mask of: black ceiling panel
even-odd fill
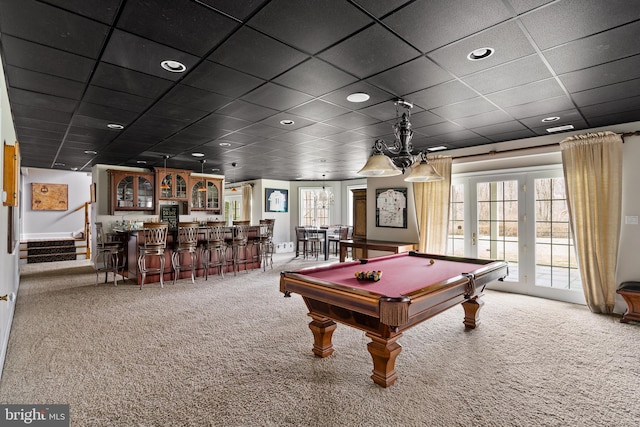
[[[371,23],[372,19],[355,7],[346,2],[338,2],[330,0],[316,0],[309,2],[301,2],[297,0],[273,0],[249,21],[249,25],[301,50],[311,54],[315,54]]]
[[[201,164],[190,155],[194,150],[206,153],[207,165],[240,181],[258,178],[289,179],[351,179],[369,156],[374,139],[381,138],[390,143],[394,140],[393,126],[404,110],[396,105],[398,97],[414,103],[410,114],[416,150],[443,144],[449,149],[548,135],[547,128],[570,123],[577,131],[640,120],[640,15],[640,2],[623,0],[456,0],[442,1],[420,0],[251,0],[243,1],[209,0],[0,0],[0,52],[17,139],[22,143],[22,166],[87,170],[97,163],[139,166],[137,160],[147,160],[147,168],[162,163],[162,154],[171,154],[172,166],[200,170]],[[162,60],[180,60],[188,67],[184,73],[171,73],[159,67]],[[467,55],[478,48],[494,48],[493,55],[472,62]],[[370,95],[364,102],[349,102],[347,96],[358,91]],[[111,130],[106,125],[115,122],[126,126],[123,130]],[[84,154],[85,149],[99,151],[97,156]],[[559,119],[548,124],[541,120],[553,116]]]
[[[148,0],[146,1],[137,1],[125,8],[118,22],[117,27],[147,39],[151,39],[163,44],[194,55],[202,56],[225,38],[238,26],[237,22],[209,8],[190,0]]]

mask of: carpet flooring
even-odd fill
[[[98,284],[92,268],[81,261],[23,266],[14,320],[0,387],[0,403],[70,404],[71,426],[637,426],[640,419],[640,325],[619,323],[619,318],[593,314],[583,306],[494,291],[485,292],[481,326],[473,331],[464,329],[462,307],[455,307],[409,330],[397,341],[404,347],[396,362],[398,382],[385,390],[371,381],[372,360],[366,348],[368,340],[361,331],[340,324],[332,337],[336,353],[325,359],[314,357],[306,307],[298,295],[285,299],[279,291],[279,272],[317,264],[311,261],[293,259],[290,253],[275,256],[273,270],[242,272],[236,276],[200,278],[194,285],[188,278],[161,288],[154,283],[141,290],[131,282]]]

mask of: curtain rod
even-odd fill
[[[518,148],[502,150],[498,151],[494,150],[484,153],[466,155],[456,156],[452,156],[453,159],[459,159],[475,157],[482,156],[493,155],[505,153],[509,153],[537,149],[558,146],[559,142],[553,143],[535,146]],[[622,138],[633,136],[640,136],[640,131],[633,131],[635,132],[630,132],[619,134]]]

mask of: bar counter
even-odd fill
[[[124,257],[125,263],[123,275],[128,278],[135,281],[139,286],[142,278],[138,271],[138,243],[142,229],[127,229],[113,228],[115,239],[124,243]],[[255,269],[261,267],[258,256],[259,246],[251,243],[259,234],[260,226],[250,226],[248,234],[248,256],[253,260],[245,263],[246,269]],[[165,251],[165,266],[163,276],[164,281],[170,283],[173,279],[174,273],[171,261],[172,248],[177,239],[177,232],[169,230],[167,237],[167,243]],[[204,269],[201,258],[202,252],[201,248],[205,241],[206,227],[201,227],[198,237],[198,243],[196,273],[196,277],[204,277]],[[227,264],[225,268],[225,274],[233,272],[231,262],[231,248],[230,244],[233,234],[233,225],[227,228],[225,239],[229,244],[226,252],[227,258]],[[145,280],[145,285],[151,283],[160,283],[159,273],[147,273]],[[147,257],[147,267],[152,268],[159,268],[159,262],[158,257]],[[190,278],[192,271],[188,268],[182,268],[177,279]],[[211,267],[208,275],[217,275],[217,268]],[[188,263],[186,254],[183,258],[183,262]]]

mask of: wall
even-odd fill
[[[291,223],[293,203],[291,187],[288,181],[262,179],[254,181],[252,197],[252,213],[251,220],[252,224],[258,224],[260,219],[275,219],[273,239],[274,243],[292,241],[290,237],[290,229],[289,224]],[[265,191],[267,188],[288,190],[289,194],[288,207],[288,212],[266,212],[266,204]]]
[[[19,270],[18,266],[19,254],[19,249],[17,244],[13,253],[9,253],[7,238],[9,208],[4,205],[0,205],[0,248],[0,296],[17,294],[19,285]],[[16,140],[15,130],[13,126],[6,88],[5,79],[1,77],[0,82],[0,137],[3,143],[14,144]],[[0,377],[1,377],[15,306],[15,299],[11,298],[7,301],[0,301]],[[4,155],[3,148],[0,152],[0,177],[4,172]],[[0,76],[5,75],[0,60]],[[18,214],[18,208],[14,212]]]
[[[23,227],[20,240],[70,238],[76,233],[83,232],[85,220],[84,209],[74,210],[90,200],[90,193],[91,177],[90,173],[34,168],[23,168],[21,188],[22,194],[21,200],[22,222]],[[64,211],[40,211],[31,209],[31,183],[68,184],[68,209]]]

